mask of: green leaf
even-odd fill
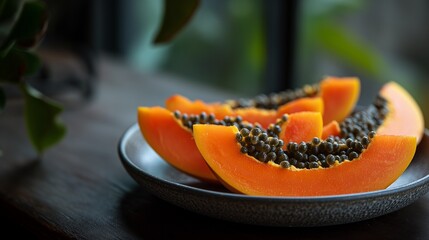
[[[9,22],[13,22],[17,20],[23,5],[26,0],[1,0],[0,3],[1,8],[0,9],[0,24],[2,25],[5,23]]]
[[[10,40],[16,41],[19,46],[26,48],[33,47],[41,40],[45,33],[47,28],[47,10],[45,4],[39,1],[29,1],[24,4],[21,14],[10,36]]]
[[[58,121],[58,116],[63,110],[61,106],[57,103],[43,95],[38,91],[25,83],[21,83],[21,89],[25,97],[25,109],[24,109],[27,131],[32,144],[40,155],[45,150],[57,143],[65,136],[66,130],[65,126]]]
[[[164,0],[164,12],[161,27],[156,36],[154,43],[158,44],[167,42],[174,38],[177,34],[187,23],[190,20],[200,3],[200,0],[184,0],[180,1],[174,0]]]
[[[15,42],[13,41],[9,41],[4,44],[2,48],[0,48],[0,59],[6,57],[9,53],[11,49],[15,46]]]
[[[0,59],[0,81],[6,82],[17,83],[21,80],[23,76],[27,76],[33,74],[38,71],[41,65],[40,59],[34,54],[30,52],[13,48],[5,57]]]
[[[348,31],[338,24],[331,21],[320,21],[314,28],[315,33],[320,45],[328,52],[338,57],[348,64],[366,72],[374,76],[380,76],[385,68],[384,59],[376,51],[371,49],[371,47],[363,42],[359,41],[358,37],[351,32]]]
[[[24,0],[3,0],[1,1],[0,24],[0,47],[3,48],[5,44],[8,45],[10,44],[8,43],[10,34],[19,18],[20,14],[21,14],[24,3]]]
[[[3,89],[0,86],[0,112],[2,112],[5,106],[6,102],[6,96]]]

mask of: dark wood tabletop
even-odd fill
[[[10,232],[16,236],[37,237],[43,239],[224,239],[238,238],[243,239],[429,239],[429,195],[424,196],[412,204],[398,211],[377,218],[355,223],[334,226],[307,228],[288,228],[255,226],[223,221],[200,215],[180,208],[155,197],[142,189],[127,173],[122,166],[117,153],[117,144],[123,132],[136,121],[136,108],[141,105],[162,105],[165,98],[174,93],[180,93],[193,98],[200,98],[208,101],[219,100],[233,96],[222,91],[189,83],[168,75],[156,74],[145,74],[112,60],[103,59],[99,64],[99,74],[96,80],[96,93],[90,101],[65,101],[66,110],[61,116],[68,128],[66,138],[39,158],[27,139],[22,114],[22,103],[19,98],[9,102],[5,111],[0,116],[0,209],[2,235]]]

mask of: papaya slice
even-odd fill
[[[267,96],[250,99],[244,101],[238,100],[231,100],[224,102],[207,103],[201,100],[192,101],[184,96],[178,95],[173,95],[166,100],[166,108],[172,111],[178,110],[185,113],[192,114],[197,114],[203,111],[207,113],[214,113],[217,117],[230,116],[236,116],[240,115],[243,119],[252,123],[258,122],[265,128],[283,115],[303,111],[313,111],[322,113],[324,123],[328,123],[334,120],[340,122],[351,113],[355,106],[360,93],[360,83],[359,79],[350,77],[346,78],[326,77],[320,82],[318,86],[305,86],[294,91],[285,91]]]
[[[138,123],[142,134],[148,143],[160,156],[174,167],[183,172],[202,180],[210,182],[217,182],[216,178],[208,167],[196,146],[192,134],[190,130],[182,126],[180,122],[173,115],[173,113],[161,107],[138,107]]]
[[[206,103],[201,100],[192,101],[184,96],[175,94],[166,100],[166,108],[172,111],[178,111],[189,114],[198,114],[202,112],[211,113],[215,114],[220,119],[226,116],[240,116],[245,121],[252,123],[259,123],[263,128],[267,128],[269,124],[273,123],[284,114],[288,114],[305,111],[323,112],[323,102],[321,98],[302,98],[283,104],[278,110],[255,108],[241,108],[233,109],[229,104],[213,103]]]
[[[262,110],[254,108],[243,108],[241,109],[231,110],[231,115],[234,116],[238,116],[242,117],[243,120],[248,122],[251,123],[256,123],[260,124],[263,128],[268,128],[269,124],[275,122],[278,117],[277,111],[273,110],[268,110],[266,109]],[[222,117],[222,115],[218,113],[216,116]]]
[[[384,85],[373,103],[362,111],[355,112],[346,118],[340,125],[341,130],[339,136],[342,138],[359,138],[359,135],[371,131],[375,131],[381,135],[406,135],[415,136],[417,139],[417,143],[419,143],[424,133],[424,122],[423,115],[421,110],[413,98],[405,89],[395,82],[391,82]]]
[[[203,101],[198,99],[194,101],[192,101],[186,97],[178,94],[176,94],[166,99],[165,104],[167,109],[173,112],[177,110],[183,113],[192,114],[200,114],[202,111],[208,114],[211,113],[215,114],[218,118],[222,118],[225,116],[232,116],[232,109],[229,105],[225,105],[220,103],[212,103],[208,104]]]
[[[285,146],[290,142],[300,142],[305,141],[303,142],[311,141],[315,137],[321,138],[323,128],[323,124],[322,115],[318,112],[298,112],[288,116],[288,121],[281,125],[282,130],[278,137],[284,141]]]
[[[307,111],[314,112],[319,112],[323,114],[324,110],[324,104],[322,99],[318,97],[305,97],[290,102],[285,104],[281,106],[277,109],[277,118],[280,118],[283,114],[287,114],[301,112]]]
[[[401,135],[411,135],[416,136],[418,144],[420,142],[424,133],[424,120],[422,112],[415,100],[402,86],[394,82],[390,82],[385,84],[380,91],[380,95],[387,100],[388,113],[383,123],[377,131],[378,134]]]
[[[150,146],[166,161],[171,165],[181,171],[201,180],[211,182],[217,182],[217,179],[208,167],[197,147],[194,140],[192,130],[192,126],[197,123],[231,125],[236,124],[244,128],[250,128],[254,125],[227,116],[222,121],[214,120],[209,120],[207,116],[205,120],[197,119],[194,117],[202,114],[194,115],[193,120],[185,121],[187,126],[171,112],[164,108],[157,106],[155,107],[138,107],[138,123],[142,134]],[[321,135],[322,123],[322,118],[320,113],[316,112],[300,112],[286,115],[287,120],[283,121],[277,121],[277,124],[271,124],[270,129],[270,135],[279,135],[286,139],[290,138],[296,141],[305,141],[315,136]],[[298,131],[306,126],[309,130],[307,131]],[[193,115],[186,115],[187,118],[191,119]],[[274,130],[278,128],[281,130]]]
[[[334,120],[332,121],[324,126],[323,125],[322,135],[322,139],[326,139],[331,136],[340,136],[341,132],[340,124],[336,121]]]
[[[321,81],[320,86],[320,96],[323,100],[324,106],[323,119],[324,123],[329,123],[334,120],[340,122],[344,120],[353,110],[359,98],[360,92],[360,82],[358,78],[352,77],[345,77],[341,78],[333,77],[327,77]]]
[[[197,125],[194,128],[194,137],[198,148],[211,169],[224,185],[232,191],[249,195],[268,196],[317,196],[347,194],[379,190],[387,187],[400,176],[409,164],[413,157],[416,149],[416,138],[412,136],[397,136],[375,135],[364,151],[355,159],[351,161],[347,160],[335,164],[327,168],[320,167],[308,169],[300,169],[293,166],[286,168],[281,167],[271,161],[267,163],[259,161],[239,150],[243,147],[237,141],[238,129],[234,126]]]

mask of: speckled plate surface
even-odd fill
[[[299,227],[308,226],[321,226],[341,224],[359,221],[376,217],[395,211],[412,203],[429,191],[429,135],[427,130],[418,148],[416,154],[411,164],[401,177],[385,190],[353,194],[316,197],[268,197],[250,196],[231,193],[221,186],[207,184],[180,172],[168,164],[153,151],[143,138],[137,124],[126,130],[119,142],[118,149],[119,155],[123,165],[129,174],[145,189],[157,197],[188,210],[212,217],[235,222],[258,225]]]

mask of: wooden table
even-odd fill
[[[0,115],[0,148],[2,152],[0,159],[0,207],[2,219],[2,232],[28,237],[77,239],[229,239],[237,237],[243,239],[429,239],[429,195],[426,195],[411,205],[391,214],[358,223],[326,227],[306,228],[279,228],[252,226],[222,221],[193,213],[172,205],[159,199],[144,191],[126,172],[120,162],[117,152],[117,144],[122,133],[136,121],[136,108],[140,105],[161,105],[166,97],[177,92],[195,98],[200,98],[211,101],[222,99],[233,95],[203,87],[199,87],[168,76],[146,75],[110,60],[104,60],[100,62],[100,72],[97,82],[97,91],[94,99],[86,103],[78,102],[66,104],[67,108],[62,117],[68,128],[68,133],[65,139],[58,145],[46,152],[42,159],[37,159],[36,154],[27,140],[22,117],[22,105],[19,100],[10,102],[5,112]]]

